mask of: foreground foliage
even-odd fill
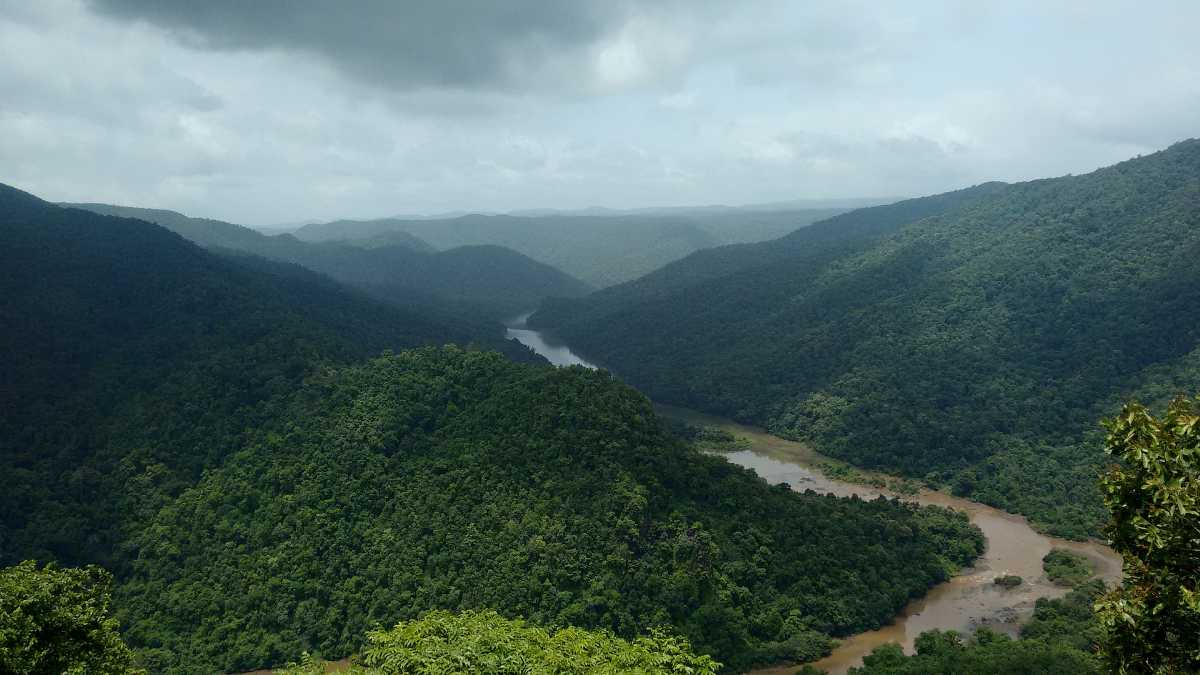
[[[491,610],[456,613],[441,611],[430,612],[417,620],[399,623],[393,629],[372,631],[368,635],[368,642],[350,675],[436,675],[455,672],[489,673],[495,675],[598,675],[618,672],[639,675],[676,674],[715,675],[720,665],[708,656],[694,654],[686,640],[658,630],[627,642],[606,631],[589,631],[573,627],[552,631],[529,625],[520,620],[508,620]],[[308,657],[303,663],[290,665],[281,675],[321,675],[326,671],[318,661]]]
[[[133,654],[120,638],[116,619],[110,617],[110,596],[111,576],[101,568],[61,569],[51,564],[40,569],[33,561],[25,561],[13,567],[0,570],[0,672],[16,675],[59,675],[64,674],[122,675],[133,672]]]
[[[1128,404],[1117,417],[1107,422],[1107,452],[1120,461],[1103,480],[1106,503],[1113,514],[1108,531],[1113,546],[1124,557],[1124,585],[1099,603],[1098,609],[1111,638],[1105,642],[1105,652],[1120,673],[1169,673],[1200,672],[1200,400],[1174,399],[1160,419],[1138,404]]]
[[[1011,185],[987,184],[967,190],[851,212],[802,229],[773,242],[698,252],[641,279],[578,299],[547,302],[530,323],[561,338],[590,360],[609,367],[656,399],[765,425],[778,434],[809,440],[821,451],[865,467],[884,469],[952,487],[956,493],[1029,516],[1037,526],[1074,539],[1099,534],[1106,516],[1096,482],[1104,460],[1094,422],[1132,392],[1153,401],[1191,389],[1200,374],[1200,141],[1185,141],[1166,150],[1091,173]]]

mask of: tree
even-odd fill
[[[1120,462],[1102,481],[1105,501],[1113,516],[1107,530],[1114,548],[1124,556],[1125,584],[1096,604],[1108,636],[1102,648],[1119,673],[1171,673],[1200,671],[1200,399],[1176,398],[1160,420],[1138,403],[1128,404],[1116,418],[1106,421],[1108,453]]]
[[[389,675],[395,673],[428,674],[459,672],[482,672],[494,674],[550,675],[558,673],[627,673],[649,675],[676,673],[714,675],[721,665],[708,656],[694,654],[687,640],[659,630],[628,642],[605,630],[593,631],[572,627],[551,631],[516,620],[505,619],[493,610],[461,612],[433,611],[418,620],[398,623],[393,629],[372,631],[360,660],[363,665],[351,668],[352,675]],[[318,675],[325,671],[321,663],[307,655],[300,663],[291,664],[283,672],[287,675]]]
[[[62,673],[100,675],[132,673],[133,655],[117,634],[118,622],[109,615],[111,575],[99,567],[60,569],[51,563],[40,570],[33,561],[27,561],[0,571],[0,672],[24,675],[58,675]]]

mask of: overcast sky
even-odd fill
[[[991,179],[1014,180],[1083,172],[1200,134],[1200,2],[1097,0],[847,2],[651,0],[440,0],[436,2],[288,0],[0,0],[0,180],[52,200],[95,201],[163,208],[250,224],[460,210],[749,203],[787,199],[916,195],[939,192]]]

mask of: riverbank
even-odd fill
[[[1090,559],[1097,576],[1110,585],[1121,581],[1121,559],[1112,549],[1097,541],[1078,542],[1046,536],[1034,530],[1024,517],[937,491],[921,489],[914,495],[830,478],[819,471],[822,465],[832,461],[804,444],[776,437],[761,429],[674,406],[655,405],[660,414],[692,424],[718,428],[748,442],[746,449],[722,454],[730,461],[752,469],[770,483],[787,483],[797,491],[811,490],[846,497],[854,495],[869,499],[882,495],[921,504],[948,507],[964,512],[987,538],[987,548],[976,564],[907,605],[889,626],[844,638],[831,655],[813,664],[833,675],[840,675],[862,662],[862,657],[884,643],[897,642],[911,653],[915,638],[924,631],[953,629],[968,634],[982,625],[1015,636],[1021,624],[1030,618],[1038,597],[1060,597],[1069,590],[1048,580],[1042,569],[1042,558],[1053,548],[1069,549]],[[994,584],[995,577],[1016,574],[1025,580],[1019,587],[1008,589]],[[753,675],[781,675],[794,672],[796,665],[755,670]],[[865,472],[885,484],[893,477]]]

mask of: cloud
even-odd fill
[[[1089,170],[1200,133],[1200,47],[1190,28],[1200,23],[1200,3],[1165,1],[1131,10],[1121,1],[1020,0],[1006,4],[911,2],[749,0],[737,3],[679,0],[386,2],[113,0],[0,0],[0,179],[52,199],[113,202],[166,208],[239,222],[262,223],[434,211],[772,201],[804,197],[898,196],[934,193],[990,179],[1017,180]]]
[[[436,2],[398,2],[394,0],[363,0],[347,3],[318,0],[205,0],[93,0],[92,7],[106,16],[142,21],[169,30],[187,45],[206,50],[278,50],[315,57],[359,81],[399,91],[427,88],[515,91],[590,87],[593,78],[604,80],[638,77],[649,64],[643,55],[644,43],[622,38],[636,24],[633,4],[616,0],[587,0],[563,2],[532,0],[440,0]]]

